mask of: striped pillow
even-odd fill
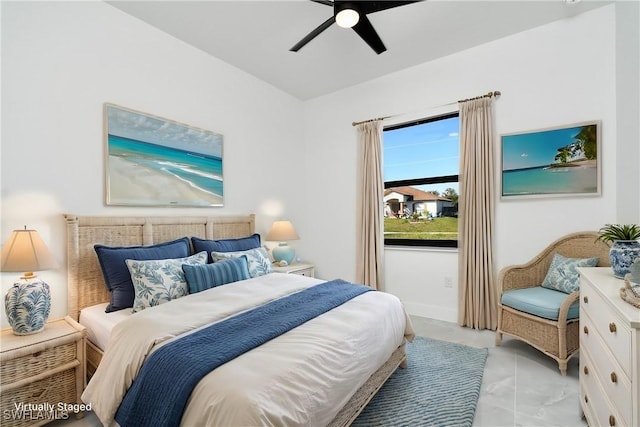
[[[208,289],[214,287],[250,278],[248,268],[247,256],[241,256],[236,258],[228,259],[211,264],[197,265],[191,265],[185,264],[182,266],[189,289],[189,293],[197,293]]]

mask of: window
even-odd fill
[[[459,118],[457,112],[384,128],[383,133],[384,212],[384,245],[457,247],[458,233],[459,155]]]

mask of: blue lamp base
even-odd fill
[[[272,254],[275,262],[278,263],[281,261],[285,261],[288,265],[292,264],[296,253],[294,248],[290,246],[285,242],[284,242],[275,247],[272,250]]]
[[[50,288],[46,283],[38,279],[33,280],[23,280],[15,283],[8,291],[5,296],[5,309],[8,321],[12,328],[15,335],[28,335],[37,333],[43,330],[50,312]]]

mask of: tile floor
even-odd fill
[[[564,427],[587,426],[585,420],[581,418],[579,406],[578,361],[576,356],[570,361],[566,378],[561,376],[555,361],[529,346],[521,342],[505,336],[500,347],[495,347],[495,333],[491,331],[480,331],[461,327],[453,323],[418,317],[411,317],[417,334],[422,336],[474,346],[489,348],[489,353],[484,374],[481,392],[474,420],[474,426],[482,427],[521,426],[525,427],[560,426]],[[62,427],[97,427],[101,424],[92,412],[80,420],[57,421],[48,425]]]
[[[566,377],[562,377],[555,361],[523,342],[504,336],[500,347],[495,347],[495,332],[486,330],[482,331],[461,327],[454,323],[440,321],[424,318],[412,317],[415,330],[418,335],[480,347],[486,347],[489,351],[480,395],[474,421],[474,426],[490,427],[509,426],[560,426],[564,427],[587,426],[586,422],[581,416],[579,405],[578,357],[572,358],[569,363]]]

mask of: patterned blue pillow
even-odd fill
[[[182,264],[206,264],[207,258],[207,252],[201,252],[189,257],[175,259],[153,260],[142,261],[138,260],[126,260],[134,287],[135,295],[132,313],[137,312],[149,307],[161,304],[188,294],[188,286],[182,268]]]
[[[273,266],[264,247],[257,248],[244,251],[228,252],[212,252],[211,254],[214,262],[227,259],[237,258],[241,256],[246,256],[248,263],[249,276],[252,278],[264,275],[273,272]]]
[[[130,273],[125,262],[126,259],[143,260],[153,260],[186,257],[190,255],[189,238],[184,237],[179,239],[154,245],[144,246],[113,247],[96,244],[94,248],[99,261],[107,288],[110,292],[110,302],[105,311],[110,312],[132,307],[135,295]]]
[[[591,267],[596,266],[599,260],[598,257],[582,259],[567,258],[557,253],[555,253],[546,276],[541,286],[547,288],[563,292],[569,294],[579,289],[579,274],[575,267]]]
[[[242,280],[249,279],[247,256],[239,256],[241,257],[219,261],[211,264],[199,265],[182,264],[182,268],[184,272],[189,289],[189,293],[193,294],[214,287]]]

